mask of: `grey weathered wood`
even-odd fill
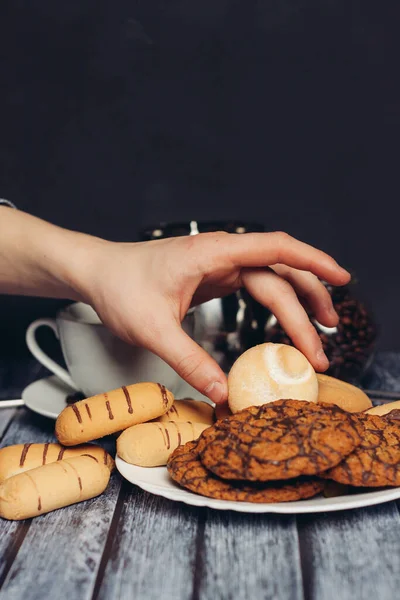
[[[11,409],[11,415],[9,409],[1,409],[0,414],[7,411],[9,413],[8,418],[2,419],[0,426],[0,430],[6,431],[0,445],[2,447],[14,444],[28,442],[32,441],[43,442],[49,441],[53,439],[51,427],[49,431],[49,425],[45,419],[42,427],[36,416],[32,417],[33,413],[25,409]],[[14,546],[20,541],[27,529],[21,522],[10,522],[0,519],[0,581],[10,566],[10,559],[18,549]]]
[[[109,551],[109,560],[101,579],[96,600],[108,600],[112,599],[127,600],[186,600],[192,597],[192,582],[196,552],[196,542],[198,527],[198,518],[202,510],[189,507],[182,504],[171,502],[146,493],[133,486],[129,486],[129,490],[123,506],[120,520]]]
[[[42,600],[46,598],[67,598],[83,600],[91,598],[97,574],[113,515],[121,483],[118,476],[114,476],[108,487],[107,492],[97,498],[55,511],[32,520],[27,534],[0,591],[0,600]]]
[[[208,510],[205,524],[203,548],[200,557],[202,566],[197,578],[198,596],[201,600],[232,599],[239,600],[252,598],[269,600],[301,600],[303,596],[300,557],[295,519],[292,517],[276,515],[256,515],[214,511]]]
[[[98,498],[56,511],[24,523],[0,520],[0,578],[9,569],[0,592],[0,599],[32,600],[52,597],[59,598],[61,589],[63,597],[77,598],[82,599],[91,597],[102,555],[116,504],[121,483],[119,476],[115,473],[106,492]],[[26,409],[21,409],[11,423],[2,441],[2,446],[19,443],[55,441],[53,433],[54,422],[39,417]],[[15,554],[15,558],[10,569],[9,557]],[[105,445],[110,449],[111,440],[107,440]],[[22,544],[15,549],[15,541]]]
[[[21,523],[14,521],[10,521],[0,520],[0,581],[1,581],[5,572],[9,565],[11,558],[11,554],[13,550],[14,541],[16,540],[16,536],[18,532],[21,528]]]
[[[304,567],[307,575],[307,598],[321,600],[372,600],[392,600],[399,597],[400,591],[400,520],[398,510],[395,503],[346,512],[341,512],[298,519],[302,551],[306,555]]]
[[[226,513],[188,507],[151,496],[126,483],[121,487],[116,474],[108,491],[99,498],[51,513],[33,520],[19,523],[0,521],[0,600],[42,600],[46,598],[73,598],[77,600],[152,600],[161,598],[165,600],[240,600],[244,598],[284,600],[288,599],[345,600],[391,600],[400,594],[400,518],[395,503],[361,510],[297,517],[298,531],[293,517]],[[22,408],[7,415],[6,410],[0,411],[0,436],[5,433],[0,446],[16,443],[53,441],[54,423]],[[24,369],[20,366],[17,378],[6,377],[14,387],[11,393],[3,384],[2,397],[18,397],[20,376]],[[112,440],[105,440],[106,449],[112,450]]]
[[[0,441],[7,427],[16,413],[16,409],[14,408],[10,408],[8,409],[4,408],[0,408]]]
[[[38,442],[39,443],[51,441],[56,441],[54,435],[54,421],[41,417],[25,408],[15,409],[15,414],[13,419],[9,425],[6,433],[1,441],[1,447],[22,443]]]

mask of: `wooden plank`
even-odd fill
[[[0,440],[1,440],[5,432],[13,417],[16,415],[17,409],[14,408],[0,408]],[[0,406],[1,407],[1,403]]]
[[[1,442],[1,447],[22,443],[36,442],[38,443],[51,441],[55,441],[54,434],[54,421],[40,416],[26,408],[19,408],[8,428],[6,433]],[[4,408],[2,412],[8,410]]]
[[[108,600],[113,597],[122,600],[140,599],[153,600],[165,599],[184,600],[192,598],[192,583],[196,553],[196,540],[198,528],[198,516],[204,511],[176,503],[146,493],[133,486],[129,485],[118,526],[107,552],[109,557],[104,572],[100,573],[93,600]]]
[[[3,419],[2,423],[2,427],[5,433],[0,445],[2,447],[14,444],[34,441],[41,442],[52,441],[53,437],[54,421],[51,425],[46,418],[42,420],[27,409],[23,408],[19,409],[12,409],[14,417],[12,420]],[[10,568],[21,543],[29,527],[20,522],[11,522],[0,519],[0,584],[6,576]],[[1,409],[0,415],[9,410],[7,409]]]
[[[97,498],[55,511],[32,520],[28,531],[0,591],[0,600],[25,600],[29,589],[28,600],[41,600],[53,597],[77,598],[84,600],[91,598],[99,566],[119,493],[121,482],[119,476],[115,473],[106,492]]]
[[[0,594],[0,598],[26,599],[27,588],[30,600],[46,598],[50,596],[59,597],[60,589],[71,598],[87,598],[91,597],[103,551],[114,512],[121,484],[119,476],[115,473],[105,494],[95,499],[56,511],[29,521],[14,523],[0,520],[0,582],[4,579]],[[53,434],[54,421],[43,418],[25,409],[20,409],[10,425],[2,442],[2,446],[18,443],[56,441]],[[108,438],[102,445],[112,452],[115,445],[114,439]]]
[[[197,573],[194,597],[203,600],[227,599],[246,600],[253,598],[261,598],[265,600],[302,600],[303,594],[299,547],[295,518],[290,516],[258,514],[258,515],[213,511],[209,510],[205,524],[203,548],[199,553],[200,572]]]
[[[351,511],[325,514],[312,517],[299,517],[298,522],[304,570],[304,581],[306,598],[322,600],[370,600],[374,598],[381,600],[392,600],[398,596],[400,587],[400,518],[395,502],[384,505]]]

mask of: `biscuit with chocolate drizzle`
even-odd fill
[[[297,400],[279,400],[260,406],[249,407],[228,418],[219,421],[213,426],[204,431],[199,440],[199,455],[204,466],[219,477],[232,480],[263,481],[289,479],[303,475],[314,475],[337,465],[362,442],[357,429],[358,423],[357,418],[334,405],[325,404],[321,405]]]
[[[170,457],[167,466],[171,478],[184,488],[201,495],[216,499],[257,503],[270,503],[294,501],[313,497],[322,491],[324,485],[322,481],[316,478],[299,478],[294,480],[278,482],[269,482],[261,484],[255,484],[222,480],[206,469],[200,461],[198,451],[198,441],[191,441],[177,448]]]
[[[395,415],[390,416],[391,412],[383,416],[363,414],[361,413],[357,415],[363,429],[361,444],[337,466],[324,473],[323,476],[343,484],[366,487],[400,486],[400,424]]]

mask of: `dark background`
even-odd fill
[[[262,222],[267,230],[282,229],[333,254],[341,263],[355,271],[360,282],[360,294],[375,313],[381,329],[379,345],[382,349],[399,349],[400,302],[398,230],[400,101],[399,70],[400,46],[400,6],[397,1],[377,2],[346,0],[178,0],[113,1],[83,0],[68,2],[3,0],[0,4],[0,195],[15,202],[20,208],[58,224],[116,240],[136,240],[141,227],[161,221],[200,219],[244,219]],[[8,340],[8,353],[22,347],[24,325],[37,316],[53,313],[60,302],[2,297],[0,338]]]

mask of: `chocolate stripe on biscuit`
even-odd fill
[[[173,422],[175,426],[177,431],[178,441],[178,446],[182,445],[181,444],[181,434],[179,430],[178,424],[177,423],[172,421],[172,424]]]
[[[78,408],[74,403],[71,407],[75,414],[77,419],[80,424],[82,423],[82,420],[81,415]]]
[[[89,407],[87,403],[85,403],[85,407],[87,412],[90,419],[91,421],[92,419],[91,412]]]
[[[170,445],[169,444],[169,436],[167,440],[167,442],[164,434],[165,433],[167,433],[166,428],[162,427],[162,426],[157,424],[157,426],[161,433],[163,438],[164,445],[169,449]]]
[[[163,403],[166,408],[168,405],[168,398],[165,386],[159,383],[157,384],[159,387],[161,392],[162,398]]]
[[[113,420],[114,418],[111,408],[110,403],[107,399],[106,401],[106,406],[108,411],[108,415],[110,420]]]
[[[104,464],[107,465],[108,463],[108,454],[106,450],[104,450]]]
[[[98,464],[98,462],[97,458],[92,455],[86,453],[81,455],[82,456],[86,456],[91,458],[97,462]]]
[[[29,449],[32,444],[30,443],[26,444],[24,444],[23,449],[21,454],[20,463],[20,467],[23,467],[27,454]]]
[[[170,416],[174,411],[178,417],[179,415],[177,409],[175,406],[176,405],[172,405],[168,412],[166,413]]]
[[[62,460],[65,450],[65,449],[63,446],[60,450],[59,455],[58,453],[57,461],[58,461]]]
[[[167,449],[170,449],[170,439],[169,434],[167,428],[165,428],[165,431],[167,439]]]
[[[78,472],[73,465],[69,464],[69,465],[75,473],[77,477],[80,490],[81,492],[82,490],[82,482]]]
[[[132,403],[131,402],[131,398],[128,390],[126,386],[122,386],[122,389],[124,393],[127,402],[128,408],[128,413],[131,414],[133,413]]]
[[[42,465],[45,465],[46,463],[46,458],[48,450],[49,444],[50,443],[46,443],[44,446],[43,454]]]

